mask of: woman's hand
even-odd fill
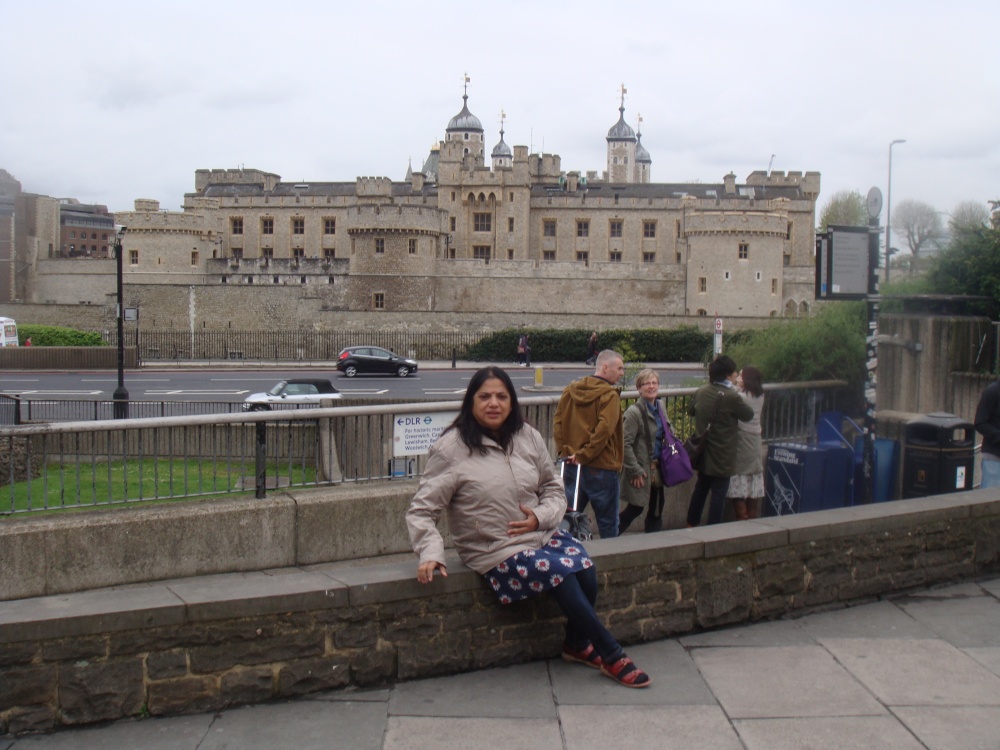
[[[442,576],[447,578],[446,566],[442,563],[435,561],[429,561],[419,564],[417,572],[417,579],[419,583],[428,583],[432,581],[435,570],[440,570]]]
[[[640,475],[630,480],[630,483],[633,487],[641,489],[645,484],[645,474],[640,474]]]
[[[511,521],[508,525],[508,536],[516,536],[534,531],[539,528],[539,521],[533,510],[522,504],[519,507],[526,517],[524,520]]]

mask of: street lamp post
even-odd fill
[[[122,241],[127,228],[121,225],[116,231],[114,248],[116,257],[117,291],[116,317],[117,321],[117,387],[113,395],[113,415],[115,419],[127,419],[129,415],[129,395],[124,383],[124,331],[123,278],[123,252]]]
[[[888,283],[890,274],[891,244],[890,240],[891,236],[891,190],[892,168],[892,150],[894,145],[906,143],[905,139],[895,139],[889,145],[888,178],[886,205],[886,245],[885,274],[884,283]]]

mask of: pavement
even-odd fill
[[[101,727],[64,730],[49,735],[0,740],[0,750],[147,750],[296,749],[402,750],[486,748],[490,750],[615,750],[619,748],[714,750],[884,749],[889,750],[995,750],[1000,747],[1000,581],[999,577],[785,619],[732,627],[632,646],[629,655],[654,678],[651,688],[628,690],[584,666],[551,660],[403,683],[380,689],[320,693],[290,701],[230,709],[199,715],[121,721]]]

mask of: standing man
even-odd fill
[[[687,523],[690,528],[700,525],[706,499],[711,495],[708,518],[708,524],[717,524],[723,521],[730,478],[735,472],[738,437],[738,422],[748,422],[754,418],[754,410],[734,388],[738,371],[735,362],[725,355],[720,355],[709,366],[708,372],[710,383],[699,388],[689,407],[689,413],[695,417],[695,428],[698,435],[708,430],[700,464],[695,466],[698,476],[689,504]]]
[[[582,510],[592,502],[601,539],[618,536],[619,496],[619,475],[623,462],[624,443],[623,420],[619,391],[614,387],[624,375],[623,357],[615,351],[606,350],[597,354],[595,374],[575,381],[566,388],[559,401],[554,420],[554,440],[559,455],[580,472],[580,493],[578,509]],[[576,477],[576,471],[566,471],[564,479],[568,502],[571,500]]]
[[[976,431],[983,435],[981,473],[982,473],[981,488],[1000,487],[1000,381],[995,381],[984,390],[977,407],[974,424]]]

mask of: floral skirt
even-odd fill
[[[536,550],[525,550],[517,553],[486,572],[484,576],[501,603],[510,604],[552,589],[561,584],[567,575],[593,567],[593,562],[581,544],[566,532],[560,529],[555,533],[546,546]]]
[[[727,494],[727,498],[761,498],[765,496],[765,489],[763,472],[747,475],[738,475],[731,477],[729,488]]]

